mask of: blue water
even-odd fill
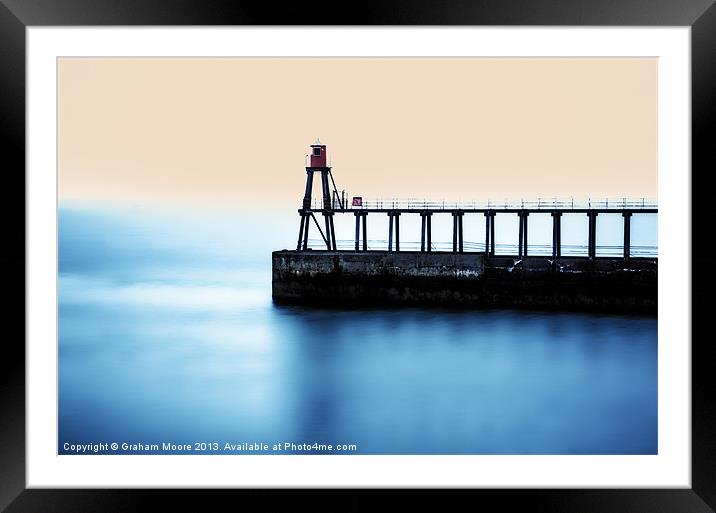
[[[353,454],[653,454],[657,452],[657,323],[655,318],[569,313],[546,313],[503,310],[471,311],[406,308],[349,310],[275,306],[270,299],[270,250],[293,246],[297,224],[281,216],[267,226],[237,213],[202,213],[134,208],[109,210],[76,205],[60,208],[59,220],[59,453],[74,453],[67,444],[119,443],[119,452],[163,452],[143,449],[121,451],[121,443],[180,443],[208,451],[215,443],[219,454],[246,454],[244,447],[224,450],[225,444],[266,443],[274,455],[273,444],[354,444]],[[318,447],[307,453],[331,452]]]

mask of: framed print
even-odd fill
[[[38,510],[49,500],[56,509],[135,507],[153,498],[199,505],[214,493],[237,495],[256,488],[267,501],[274,488],[349,488],[337,496],[352,506],[372,495],[365,488],[458,488],[511,505],[551,511],[709,511],[716,499],[711,477],[714,471],[711,348],[703,334],[711,247],[699,178],[710,162],[706,134],[713,116],[713,39],[716,11],[708,3],[606,11],[587,5],[524,12],[514,4],[463,12],[442,7],[357,13],[350,20],[318,7],[291,17],[218,5],[189,13],[156,3],[127,12],[61,3],[53,7],[7,3],[3,10],[7,101],[3,100],[13,184],[25,190],[24,234],[15,222],[10,231],[24,252],[9,253],[8,266],[24,265],[25,337],[14,336],[4,363],[2,504],[10,511]],[[8,320],[19,323],[19,301],[13,301]],[[213,488],[192,494],[185,488]]]

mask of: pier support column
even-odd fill
[[[431,223],[432,213],[427,211],[426,216],[426,228],[427,234],[426,232],[427,239],[426,244],[427,242],[427,252],[431,252],[432,250],[431,231]]]
[[[304,228],[304,224],[306,221],[306,216],[302,213],[304,212],[300,212],[300,216],[301,218],[297,245],[296,250],[299,251],[301,250],[302,246]]]
[[[561,219],[562,213],[554,210],[551,214],[553,219],[552,249],[552,258],[555,259],[559,258],[561,255]]]
[[[421,212],[420,216],[421,218],[421,235],[420,250],[421,252],[425,252],[426,221],[426,217],[424,212]]]
[[[311,207],[312,188],[313,178],[313,170],[310,168],[306,168],[307,176],[307,180],[306,184],[304,197],[303,202],[303,209],[310,209]]]
[[[361,212],[360,215],[363,219],[363,251],[368,251],[368,212]]]
[[[489,245],[490,243],[490,231],[491,219],[489,211],[484,213],[486,222],[485,227],[485,257],[488,257],[490,253]]]
[[[463,216],[464,212],[460,211],[452,211],[453,221],[453,252],[457,252],[462,253],[464,245],[463,244]]]
[[[520,211],[518,214],[519,219],[518,236],[518,256],[520,259],[523,255],[523,236],[524,232],[523,227],[524,220],[523,216]]]
[[[463,213],[461,212],[458,218],[459,240],[459,252],[462,253],[463,251]]]
[[[431,252],[431,219],[432,213],[427,211],[420,212],[421,220],[421,241],[420,252]]]
[[[400,231],[399,226],[400,212],[396,212],[394,213],[395,221],[395,236],[396,248],[396,252],[400,252]]]
[[[496,212],[489,210],[484,213],[486,219],[485,234],[485,257],[494,256],[495,252],[495,231],[494,226],[495,222],[495,218]]]
[[[367,232],[367,217],[368,213],[366,212],[361,212],[361,217],[363,218],[362,222],[363,234],[363,251],[367,251],[368,248],[367,243],[368,245]]]
[[[337,244],[335,234],[334,220],[333,216],[333,212],[331,212],[329,216],[331,233],[331,238],[333,251],[337,251]]]
[[[519,234],[518,257],[524,257],[528,256],[528,220],[529,212],[523,210],[518,213],[519,217]]]
[[[388,213],[389,220],[389,224],[388,245],[388,251],[392,253],[393,233],[393,216],[392,212]]]
[[[523,224],[524,232],[524,257],[528,256],[528,220],[529,212],[525,212],[524,215],[524,226]]]
[[[335,237],[333,223],[333,212],[324,212],[323,214],[324,216],[326,231],[325,235],[326,239],[327,251],[336,250]]]
[[[588,251],[588,255],[590,259],[596,258],[596,219],[597,215],[598,215],[596,211],[591,210],[588,212],[589,224]]]
[[[360,228],[361,212],[356,211],[355,213],[354,211],[355,221],[355,252],[359,251],[359,242],[360,238],[359,236],[360,232]]]
[[[490,229],[490,256],[494,257],[495,255],[495,217],[496,213],[493,211],[491,215],[492,219],[491,218]]]
[[[303,215],[305,220],[304,226],[303,247],[303,251],[307,250],[308,246],[308,240],[310,221],[309,216],[310,218],[311,212],[309,211],[304,211]]]
[[[400,250],[400,243],[399,238],[400,234],[399,229],[399,222],[400,212],[391,211],[388,212],[389,222],[388,247],[388,251],[391,252],[393,251],[393,228],[395,225],[395,248],[398,253]]]
[[[326,168],[322,168],[321,174],[323,197],[323,209],[328,210],[332,210],[331,194],[329,186],[328,178],[328,171]]]
[[[624,233],[623,252],[623,256],[625,260],[629,260],[630,256],[630,220],[633,212],[626,211],[622,213],[624,220]]]

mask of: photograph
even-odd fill
[[[71,57],[57,57],[57,454],[88,458],[100,455],[263,455],[645,455],[659,455],[658,222],[659,58],[646,57]]]

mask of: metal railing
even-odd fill
[[[360,206],[351,206],[351,197],[346,195],[347,210],[388,209],[421,210],[445,211],[477,209],[499,209],[560,210],[582,210],[587,209],[610,210],[631,210],[658,209],[657,200],[650,198],[589,198],[585,199],[567,198],[553,198],[521,199],[517,200],[511,199],[498,200],[488,199],[483,201],[477,200],[460,200],[454,201],[411,198],[363,199]],[[323,208],[323,202],[321,198],[312,198],[312,210],[319,210]],[[333,209],[340,209],[340,204],[334,199],[332,205]]]
[[[561,257],[588,256],[588,246],[579,244],[561,244]],[[634,257],[658,257],[658,246],[646,245],[630,245],[630,255]],[[597,256],[614,257],[621,257],[623,253],[623,245],[596,245]],[[529,244],[528,252],[529,256],[552,256],[552,244]],[[518,251],[518,244],[495,244],[495,255],[516,255]],[[471,253],[485,253],[485,242],[463,241],[464,252]],[[384,251],[388,249],[388,239],[368,239],[368,249]],[[453,252],[452,241],[432,241],[431,250],[436,251]],[[410,240],[400,240],[400,251],[420,251],[420,241]],[[337,239],[336,244],[338,250],[353,250],[356,242],[352,239]],[[325,250],[325,242],[319,238],[309,238],[309,248],[317,250]]]

